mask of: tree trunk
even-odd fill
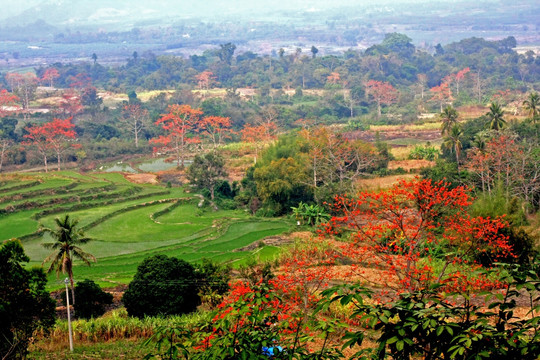
[[[47,156],[45,155],[44,154],[44,159],[45,171],[48,172]]]
[[[4,158],[7,147],[7,142],[3,142],[1,146],[0,155],[0,172],[2,171],[3,163]]]
[[[138,136],[137,121],[135,121],[135,129],[134,133],[135,137],[135,143],[137,149],[138,147]]]

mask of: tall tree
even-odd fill
[[[444,108],[440,115],[439,115],[442,122],[441,131],[442,135],[446,134],[458,123],[458,119],[459,115],[456,109],[450,106],[446,106],[448,107]]]
[[[28,134],[24,135],[25,141],[23,141],[22,145],[35,148],[39,154],[43,159],[46,173],[48,170],[48,157],[50,150],[50,144],[46,136],[46,133],[43,126],[35,125],[26,128],[27,133]]]
[[[14,146],[15,142],[14,140],[16,136],[14,132],[18,122],[16,119],[10,119],[4,118],[6,119],[0,119],[0,171],[1,173],[6,153],[10,148]]]
[[[29,269],[23,264],[29,261],[19,240],[12,239],[0,244],[0,359],[5,360],[25,359],[28,352],[28,346],[36,329],[40,327],[47,330],[55,324],[55,301],[51,299],[49,292],[45,289],[47,281],[44,271],[40,268]]]
[[[46,138],[52,150],[56,153],[57,159],[57,168],[60,172],[61,160],[61,156],[70,148],[78,148],[81,146],[72,142],[78,134],[74,131],[75,125],[71,121],[72,117],[64,119],[59,119],[55,118],[50,122],[43,125]]]
[[[14,107],[19,99],[19,97],[12,93],[11,93],[4,89],[3,88],[0,92],[0,118],[1,118],[9,114],[15,112],[10,108]]]
[[[154,147],[154,152],[158,152],[160,148],[168,151],[174,151],[177,159],[177,165],[184,167],[185,155],[186,148],[188,144],[198,140],[190,137],[203,112],[199,109],[194,109],[189,105],[179,105],[175,104],[168,107],[168,113],[163,115],[154,124],[159,125],[167,132],[165,136],[162,135],[157,138],[152,139],[149,141],[162,147]]]
[[[458,169],[459,174],[459,165],[461,152],[463,147],[462,144],[462,137],[463,133],[459,125],[454,125],[446,136],[443,141],[443,147],[447,148],[453,153],[454,153],[456,157],[456,161]]]
[[[430,101],[434,101],[439,103],[440,107],[440,112],[444,111],[443,110],[443,105],[451,103],[453,100],[452,93],[448,83],[444,82],[440,85],[434,87],[429,90],[433,93],[432,99],[431,97]]]
[[[219,49],[217,53],[221,61],[225,62],[226,64],[231,65],[232,60],[234,53],[236,49],[236,45],[235,45],[231,43],[227,43],[225,44],[221,44]]]
[[[23,109],[23,115],[25,120],[27,120],[29,116],[29,105],[35,94],[36,88],[37,88],[38,80],[35,74],[29,72],[24,74],[14,73],[8,73],[5,77],[13,92],[16,93],[21,100]]]
[[[46,83],[52,88],[54,84],[54,80],[60,77],[60,75],[57,69],[55,68],[48,68],[44,73],[40,79],[42,83]]]
[[[523,103],[524,108],[529,111],[528,112],[528,116],[532,119],[534,125],[535,124],[539,113],[540,105],[540,98],[537,92],[531,92],[528,97]]]
[[[254,144],[255,149],[255,153],[254,162],[257,163],[257,157],[259,152],[268,142],[276,139],[275,133],[277,128],[276,124],[272,122],[265,123],[255,126],[248,124],[241,130],[241,137],[242,141]]]
[[[310,52],[311,50],[312,56],[313,60],[314,59],[319,51],[318,48],[317,48],[314,46],[312,46]]]
[[[489,121],[489,128],[497,131],[501,129],[506,125],[506,121],[504,119],[504,112],[502,108],[498,103],[494,102],[490,104],[489,111],[486,115],[488,117]]]
[[[226,173],[224,168],[225,162],[221,155],[214,153],[208,153],[202,156],[198,155],[194,158],[193,162],[187,170],[187,177],[190,183],[202,189],[208,189],[212,200],[214,200],[215,192],[215,186],[219,180],[226,176]]]
[[[53,251],[42,263],[52,262],[47,271],[49,273],[55,270],[58,277],[61,272],[67,274],[70,281],[72,294],[73,304],[75,303],[74,291],[73,264],[74,258],[79,259],[89,266],[91,261],[95,262],[96,258],[92,255],[82,250],[79,246],[87,243],[92,239],[85,236],[82,229],[78,227],[78,219],[72,219],[66,214],[62,219],[55,218],[56,229],[44,228],[39,229],[44,233],[50,234],[54,241],[49,243],[42,244],[44,247]]]
[[[399,93],[390,83],[373,80],[369,80],[366,85],[366,93],[369,97],[373,98],[377,105],[377,109],[378,117],[382,116],[381,115],[381,105],[389,105],[397,101]]]
[[[222,144],[223,140],[228,137],[231,132],[231,127],[232,125],[229,117],[213,116],[208,116],[203,118],[199,125],[201,131],[203,135],[204,135],[213,142],[214,152],[220,144]]]
[[[123,120],[125,124],[129,127],[134,136],[135,142],[135,146],[138,148],[140,134],[144,128],[146,123],[148,119],[148,110],[142,108],[140,104],[131,104],[125,106],[123,110]]]

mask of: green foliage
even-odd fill
[[[310,226],[317,225],[323,222],[327,222],[330,218],[330,214],[323,207],[316,204],[307,204],[303,202],[300,202],[297,207],[291,207],[292,211],[292,215],[295,219],[303,224],[312,225]]]
[[[75,297],[77,300],[74,306],[77,317],[87,319],[100,316],[104,314],[106,310],[106,306],[112,304],[113,298],[112,294],[103,291],[94,281],[87,279],[84,280],[79,282],[78,281],[75,287]]]
[[[220,179],[226,176],[226,173],[224,168],[225,162],[221,155],[214,153],[208,153],[201,156],[199,155],[195,156],[192,163],[187,170],[187,177],[189,181],[200,189],[209,189],[211,199],[213,200],[215,195],[215,187]]]
[[[194,311],[201,301],[198,295],[197,275],[192,265],[183,260],[162,255],[156,255],[147,258],[140,264],[134,277],[123,297],[123,301],[130,316],[143,317],[149,315],[171,315],[188,313]]]
[[[436,160],[439,154],[439,152],[437,148],[428,144],[423,145],[425,146],[420,145],[416,145],[413,149],[409,154],[409,159],[423,159],[427,160],[432,161]]]
[[[7,360],[16,359],[25,359],[29,343],[35,330],[39,327],[47,330],[55,323],[55,303],[45,289],[46,281],[46,276],[41,268],[25,269],[22,263],[28,262],[29,258],[25,254],[20,241],[16,240],[11,240],[4,243],[0,248],[0,357]]]
[[[208,302],[212,306],[216,306],[221,301],[222,297],[229,289],[229,282],[231,279],[231,271],[232,269],[230,264],[225,265],[221,265],[207,258],[203,258],[200,264],[195,265],[196,272],[198,277],[198,282],[199,294],[204,302]]]
[[[344,306],[352,306],[353,311],[351,317],[356,319],[369,330],[348,331],[344,338],[343,348],[363,344],[370,330],[377,331],[376,347],[363,348],[353,356],[358,359],[408,359],[420,357],[427,359],[536,359],[540,354],[539,316],[535,315],[540,306],[530,301],[529,316],[520,318],[514,315],[519,300],[523,297],[530,299],[537,298],[540,282],[536,268],[510,267],[508,271],[509,275],[505,280],[507,284],[501,293],[483,295],[482,299],[488,306],[488,312],[482,306],[473,304],[468,294],[445,294],[436,288],[401,294],[397,300],[387,304],[373,303],[371,290],[357,285],[348,285],[323,291],[326,301],[321,304],[319,310],[327,310],[332,303],[338,303]],[[451,305],[456,302],[461,305]]]

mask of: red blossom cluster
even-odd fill
[[[27,134],[23,136],[26,140],[22,145],[35,147],[43,158],[46,171],[48,170],[47,157],[49,151],[54,151],[57,157],[58,165],[58,170],[60,170],[61,156],[69,147],[80,148],[79,144],[70,143],[70,141],[76,138],[77,134],[74,129],[75,125],[71,122],[72,117],[61,119],[54,118],[53,121],[40,125],[34,125],[26,128]]]
[[[485,253],[494,259],[511,256],[513,250],[499,230],[506,225],[502,218],[494,218],[472,217],[467,214],[467,208],[471,203],[470,189],[460,186],[452,188],[447,182],[415,179],[411,181],[402,180],[387,191],[359,193],[356,197],[336,196],[332,211],[335,215],[325,227],[325,233],[335,235],[350,231],[350,241],[342,243],[342,251],[355,262],[352,268],[361,272],[364,267],[380,269],[386,278],[381,281],[388,287],[393,287],[399,291],[408,291],[425,288],[434,283],[455,284],[472,288],[494,286],[498,284],[485,284],[489,280],[476,276],[471,276],[470,271],[466,274],[456,271],[453,265],[467,262],[474,253]],[[443,248],[448,249],[444,257],[444,266],[436,272],[432,261],[433,253]]]

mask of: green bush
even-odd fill
[[[26,359],[27,349],[34,331],[39,327],[46,330],[51,328],[55,321],[55,304],[50,295],[45,289],[47,278],[42,268],[25,269],[23,263],[28,262],[29,258],[25,254],[22,246],[19,240],[9,240],[0,247],[0,359]]]
[[[138,317],[162,315],[172,315],[188,313],[194,311],[201,301],[198,294],[197,275],[193,266],[186,261],[163,255],[156,255],[147,258],[140,264],[134,277],[123,297],[123,301],[129,315]]]
[[[112,294],[103,291],[93,280],[86,279],[77,283],[74,290],[76,301],[74,305],[76,315],[80,318],[89,319],[94,317],[98,317],[104,314],[106,310],[106,306],[112,304],[113,298]]]

